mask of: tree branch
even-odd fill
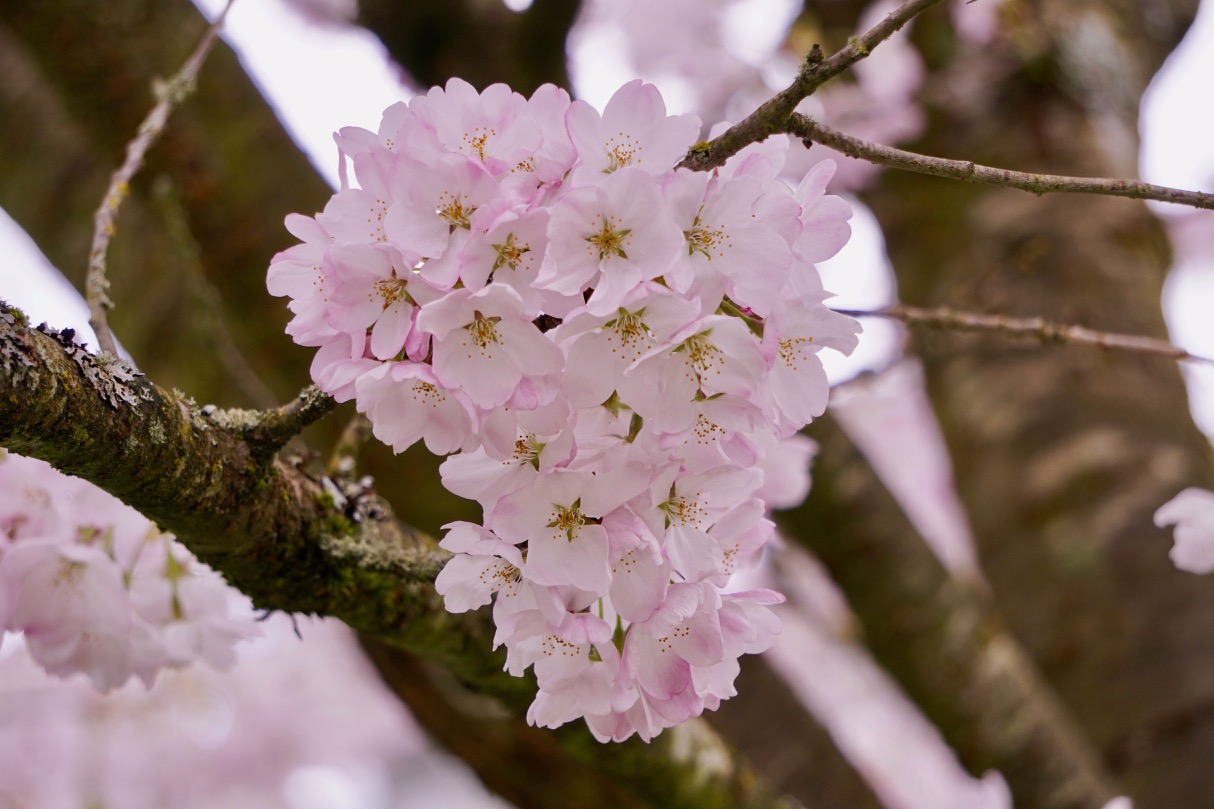
[[[339,506],[323,485],[283,459],[260,460],[238,430],[222,427],[181,396],[161,390],[120,361],[88,354],[65,333],[30,327],[21,312],[0,302],[0,446],[39,459],[96,484],[153,519],[265,609],[336,616],[368,638],[440,663],[472,691],[498,698],[518,717],[536,692],[533,678],[513,678],[502,670],[504,655],[491,651],[493,627],[485,610],[459,615],[447,613],[432,584],[447,557],[423,536],[402,528],[372,493]],[[696,721],[647,745],[637,741],[599,745],[582,726],[565,728],[556,735],[565,753],[620,783],[649,807],[787,809],[704,723]]]
[[[1091,178],[1021,172],[980,165],[973,162],[926,156],[861,140],[829,128],[804,115],[794,112],[788,118],[783,131],[809,142],[818,143],[851,157],[884,166],[934,176],[993,186],[1014,188],[1040,195],[1047,193],[1074,193],[1103,195],[1164,202],[1204,209],[1214,209],[1214,194],[1173,188],[1127,179]]]
[[[835,310],[850,317],[877,317],[895,320],[914,326],[921,326],[966,332],[992,332],[1033,337],[1044,343],[1080,344],[1133,353],[1161,356],[1180,361],[1188,361],[1214,365],[1214,358],[1197,355],[1163,340],[1147,337],[1094,330],[1081,326],[1052,322],[1040,317],[1022,318],[957,310],[944,307],[925,308],[899,304],[878,310]]]
[[[489,654],[493,629],[483,617],[449,615],[430,584],[446,557],[418,535],[402,532],[393,520],[365,518],[355,505],[340,510],[322,484],[282,459],[259,459],[237,429],[228,429],[205,417],[192,403],[79,348],[68,335],[29,327],[18,311],[0,306],[0,446],[47,461],[61,470],[89,480],[156,521],[264,609],[334,615],[354,628],[444,663],[464,681],[501,697],[525,698],[526,684],[503,675],[499,656]]]
[[[267,460],[304,429],[322,418],[336,408],[337,404],[334,399],[314,384],[304,389],[288,404],[264,411],[236,409],[218,409],[211,405],[203,406],[199,412],[220,427],[234,431],[248,443],[251,453],[260,460]]]
[[[888,15],[879,23],[860,36],[851,38],[847,45],[825,60],[817,46],[810,53],[792,84],[741,121],[711,141],[693,147],[678,166],[702,171],[718,167],[747,145],[764,140],[770,135],[785,132],[790,118],[798,104],[828,81],[869,55],[874,48],[898,31],[915,17],[942,0],[908,0]]]

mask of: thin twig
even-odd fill
[[[807,58],[793,83],[786,89],[762,105],[749,116],[711,141],[693,147],[678,166],[703,171],[720,166],[730,157],[749,144],[762,141],[770,135],[786,131],[786,124],[798,104],[828,81],[869,55],[874,48],[898,31],[918,15],[942,0],[908,0],[863,34],[850,39],[847,45],[825,60],[816,45]]]
[[[1050,322],[1040,317],[1022,318],[962,311],[945,308],[923,308],[900,305],[896,305],[878,310],[835,310],[850,317],[877,317],[901,321],[910,325],[918,325],[960,331],[982,331],[1033,337],[1044,343],[1065,343],[1097,346],[1107,349],[1159,356],[1177,360],[1214,365],[1214,358],[1197,355],[1163,340],[1141,336],[1099,331],[1080,326]]]
[[[107,293],[109,285],[106,275],[106,255],[110,241],[116,232],[116,222],[121,204],[129,192],[129,183],[142,166],[145,154],[162,133],[172,110],[192,93],[199,70],[217,38],[225,17],[234,0],[229,0],[217,19],[209,28],[182,68],[168,80],[155,82],[153,90],[158,101],[139,127],[136,137],[128,144],[124,163],[112,176],[109,186],[95,215],[95,229],[88,261],[86,292],[90,313],[90,323],[97,335],[100,348],[112,354],[117,354],[117,345],[108,326],[106,310],[114,306]]]
[[[826,146],[851,157],[879,165],[940,177],[987,185],[1014,188],[1040,195],[1053,192],[1092,194],[1152,200],[1214,210],[1214,194],[1172,188],[1128,179],[1089,178],[1030,173],[983,166],[972,162],[926,156],[861,140],[829,128],[804,115],[793,113],[788,120],[784,131],[799,138]]]

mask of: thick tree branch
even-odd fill
[[[867,645],[941,731],[973,773],[997,768],[1008,781],[1017,808],[1100,809],[1117,794],[1095,753],[1017,642],[1007,633],[986,592],[976,584],[951,578],[852,444],[828,416],[815,420],[809,433],[820,443],[810,498],[804,506],[783,516],[783,529],[817,555],[846,594],[861,623]]]
[[[1019,189],[1039,195],[1047,193],[1076,193],[1112,196],[1172,203],[1202,209],[1214,209],[1214,194],[1179,189],[1126,179],[1078,177],[1022,172],[980,165],[973,162],[932,157],[864,141],[829,128],[806,116],[793,112],[787,119],[784,131],[807,142],[819,143],[851,157],[884,166],[945,178],[986,185]]]
[[[750,115],[711,141],[693,147],[679,166],[702,171],[720,166],[731,156],[750,144],[764,140],[770,135],[786,131],[790,117],[799,103],[828,81],[869,55],[871,51],[921,13],[942,0],[908,0],[863,34],[852,38],[847,45],[825,60],[816,46],[807,58],[793,83],[783,91],[762,105]]]
[[[877,317],[900,321],[909,325],[965,332],[989,332],[1034,338],[1043,343],[1077,344],[1206,364],[1214,364],[1214,358],[1196,355],[1165,340],[1155,338],[1094,330],[1082,326],[1052,322],[1040,317],[1021,318],[1002,315],[962,311],[944,307],[924,308],[899,304],[878,310],[835,310],[853,317]]]
[[[924,358],[926,383],[950,453],[958,491],[967,509],[983,570],[1010,627],[1140,808],[1201,805],[1209,796],[1209,760],[1214,754],[1214,679],[1214,591],[1207,580],[1178,573],[1167,558],[1167,540],[1150,521],[1154,511],[1180,488],[1212,485],[1209,444],[1191,422],[1181,376],[1172,360],[1098,353],[1076,345],[1030,352],[990,337],[917,330],[915,350]],[[881,223],[903,301],[919,306],[1003,313],[1165,338],[1159,291],[1170,260],[1164,231],[1143,204],[1109,197],[1050,193],[1038,199],[1018,190],[925,179],[916,173],[889,171],[863,197]],[[1128,176],[1136,164],[1138,99],[1175,40],[1185,2],[1156,4],[1064,3],[1020,4],[993,39],[981,46],[953,37],[944,25],[917,38],[932,69],[923,92],[928,127],[913,151],[1082,177]],[[1088,45],[1091,31],[1103,32],[1100,47]],[[980,88],[975,94],[955,92],[961,86]]]
[[[484,619],[447,614],[430,584],[444,557],[415,535],[407,535],[388,520],[360,519],[358,512],[338,509],[321,484],[284,460],[261,460],[236,429],[230,429],[205,416],[193,403],[94,357],[55,333],[27,327],[14,309],[0,309],[0,446],[48,461],[61,470],[93,482],[156,521],[265,609],[333,615],[359,630],[443,662],[464,680],[499,696],[522,698],[525,684],[502,677],[499,657],[488,654],[493,633]]]
[[[219,425],[186,399],[156,387],[121,362],[88,354],[65,334],[29,326],[19,311],[0,303],[0,446],[44,461],[102,487],[157,522],[264,608],[335,616],[384,648],[403,649],[441,664],[467,687],[500,700],[519,717],[534,694],[534,681],[502,672],[502,655],[490,652],[493,632],[485,611],[455,616],[446,612],[432,584],[446,557],[423,537],[400,528],[381,503],[337,505],[325,487],[300,469],[280,459],[260,460],[238,430]],[[697,722],[652,744],[598,745],[581,726],[562,729],[557,736],[566,754],[617,781],[648,807],[776,809],[783,806],[703,723]]]

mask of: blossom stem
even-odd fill
[[[764,322],[758,318],[744,310],[735,303],[726,298],[722,300],[718,310],[724,314],[739,318],[746,324],[750,331],[758,337],[762,339]]]

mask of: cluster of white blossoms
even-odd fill
[[[181,667],[200,661],[225,669],[235,663],[234,643],[260,633],[250,608],[238,609],[234,600],[248,601],[226,584],[220,576],[140,514],[88,482],[62,474],[43,462],[0,452],[0,631],[22,632],[31,656],[50,673],[61,677],[83,671],[98,689],[109,691],[136,675],[150,687],[160,669]]]
[[[484,524],[452,523],[441,544],[455,554],[436,582],[450,610],[460,612],[492,603],[498,643],[507,647],[507,669],[516,676],[533,666],[540,688],[527,719],[551,728],[583,716],[600,740],[652,736],[733,696],[739,655],[767,649],[779,627],[769,607],[783,598],[770,590],[731,590],[732,575],[758,555],[773,533],[766,508],[797,503],[807,490],[808,442],[795,433],[825,408],[829,388],[818,349],[852,350],[859,325],[830,310],[814,263],[837,253],[850,234],[847,203],[823,192],[834,164],[820,163],[794,190],[779,179],[789,142],[779,137],[749,148],[712,173],[673,168],[697,140],[701,124],[694,116],[668,116],[657,88],[635,81],[620,88],[602,113],[548,85],[528,99],[498,84],[480,93],[456,78],[444,87],[386,109],[379,133],[350,128],[339,133],[344,184],[317,217],[289,216],[286,226],[304,242],[277,255],[268,272],[269,291],[292,299],[289,335],[318,350],[312,368],[314,381],[340,401],[355,399],[377,436],[399,452],[421,439],[432,452],[451,455],[441,467],[445,488],[482,504]],[[358,188],[344,180],[351,163]]]

